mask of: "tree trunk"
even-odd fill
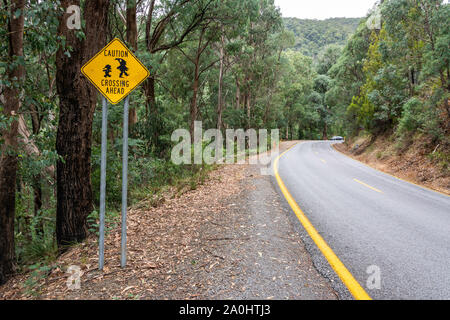
[[[33,178],[33,182],[32,182],[34,193],[34,214],[37,218],[39,211],[42,207],[42,193],[41,180],[41,176],[40,174],[36,174]]]
[[[34,198],[34,215],[37,216],[42,206],[42,192],[41,179],[41,175],[40,173],[33,176],[33,180]],[[40,122],[38,118],[38,115],[35,113],[32,113],[32,127],[33,133],[36,137],[39,134],[40,130]],[[33,107],[30,108],[35,112],[37,111],[37,109]],[[36,146],[35,146],[37,150],[38,153],[40,153]],[[25,121],[23,121],[23,122],[25,126]],[[43,232],[43,228],[39,228],[42,230]],[[39,225],[42,226],[42,224]]]
[[[86,38],[82,41],[76,36],[77,30],[69,30],[66,25],[67,13],[60,18],[59,34],[66,37],[66,45],[73,47],[69,57],[66,53],[66,48],[59,48],[56,57],[56,67],[57,90],[60,101],[60,113],[57,133],[56,148],[58,155],[63,159],[57,163],[57,203],[56,232],[58,247],[63,250],[67,245],[84,240],[87,235],[86,219],[93,209],[93,201],[91,181],[91,154],[92,124],[97,98],[97,91],[81,73],[81,67],[105,45],[109,0],[85,1],[84,18],[86,27],[85,34]],[[79,5],[81,1],[63,0],[61,3],[64,11],[71,5]]]
[[[321,139],[325,140],[328,140],[327,133],[327,123],[325,122],[323,130],[323,138]]]
[[[236,78],[236,94],[235,98],[236,100],[236,104],[235,109],[240,109],[240,94],[241,96],[240,89],[240,85],[239,80],[240,79]]]
[[[223,112],[223,103],[222,94],[223,84],[224,62],[224,44],[225,40],[224,35],[224,29],[222,25],[221,31],[221,35],[220,58],[219,76],[218,91],[218,99],[217,116],[218,114],[217,123],[217,129],[220,130],[223,128],[222,114]]]
[[[248,91],[246,99],[247,105],[246,104],[247,112],[247,129],[250,129],[251,125],[251,103],[250,94]]]
[[[127,0],[126,21],[127,26],[126,27],[127,42],[131,45],[133,52],[137,51],[138,47],[137,43],[138,37],[137,29],[136,14],[136,0]],[[130,103],[129,112],[129,125],[130,127],[134,125],[138,122],[137,112],[135,107],[131,107]]]
[[[199,87],[200,67],[200,61],[201,55],[204,49],[208,44],[208,40],[205,45],[206,46],[202,46],[203,37],[206,30],[206,28],[203,28],[200,34],[195,58],[192,62],[194,63],[194,70],[193,91],[193,95],[191,100],[190,109],[190,133],[192,138],[194,135],[194,126],[198,116],[198,105],[197,100]]]
[[[1,131],[1,140],[3,140],[0,151],[0,284],[6,282],[8,276],[14,272],[15,266],[14,222],[15,216],[15,193],[17,166],[17,154],[16,154],[18,127],[18,121],[14,120],[9,127]],[[24,18],[23,12],[25,4],[25,0],[14,0],[10,2],[10,15],[8,23],[9,45],[9,59],[12,63],[16,58],[23,56],[23,40]],[[7,77],[14,85],[19,84],[19,86],[4,87],[4,94],[5,102],[3,108],[3,115],[9,118],[16,115],[20,109],[21,103],[19,96],[20,92],[20,85],[25,73],[24,65],[20,65],[7,71]],[[16,10],[20,10],[21,14],[19,17],[15,17]]]
[[[159,120],[159,116],[157,107],[156,103],[155,88],[155,76],[150,75],[144,83],[144,90],[146,98],[146,108],[147,120],[148,126],[151,132],[149,144],[157,147],[158,145],[159,135],[161,131],[161,124]]]
[[[146,97],[147,107],[147,112],[151,114],[152,112],[152,107],[153,109],[156,104],[155,87],[155,77],[151,75],[147,78],[147,79],[144,84],[144,89]]]
[[[191,137],[194,137],[194,126],[195,122],[197,119],[198,112],[197,99],[199,83],[199,77],[198,72],[199,70],[198,61],[197,59],[197,64],[195,65],[195,69],[193,85],[193,95],[191,100],[190,111],[190,131]]]

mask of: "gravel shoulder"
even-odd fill
[[[235,241],[223,241],[216,244],[215,253],[226,258],[209,277],[210,284],[206,296],[215,299],[296,299],[300,300],[311,299],[336,299],[337,297],[326,279],[321,276],[314,267],[310,257],[300,237],[289,220],[290,211],[286,210],[280,203],[279,196],[274,189],[269,176],[260,176],[258,167],[248,167],[247,172],[249,178],[243,181],[245,191],[234,199],[234,205],[224,218],[230,222],[233,227],[223,228],[224,237],[240,239]]]

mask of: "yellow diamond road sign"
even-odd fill
[[[117,104],[129,94],[149,76],[149,72],[145,67],[123,43],[120,39],[115,38],[82,67],[81,71],[112,104]]]

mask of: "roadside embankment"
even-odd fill
[[[398,141],[391,135],[384,135],[376,137],[366,135],[353,138],[341,144],[334,145],[335,149],[376,169],[395,176],[399,178],[446,194],[450,195],[450,146],[444,143],[435,145],[427,137],[420,135],[410,137],[408,141]]]

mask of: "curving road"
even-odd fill
[[[335,253],[372,298],[377,299],[450,299],[450,197],[403,181],[366,166],[361,163],[343,155],[332,148],[332,142],[320,141],[300,143],[279,159],[279,174],[293,197],[314,226]],[[367,282],[370,275],[367,271],[368,266],[377,266],[381,274],[381,288],[368,289]]]

